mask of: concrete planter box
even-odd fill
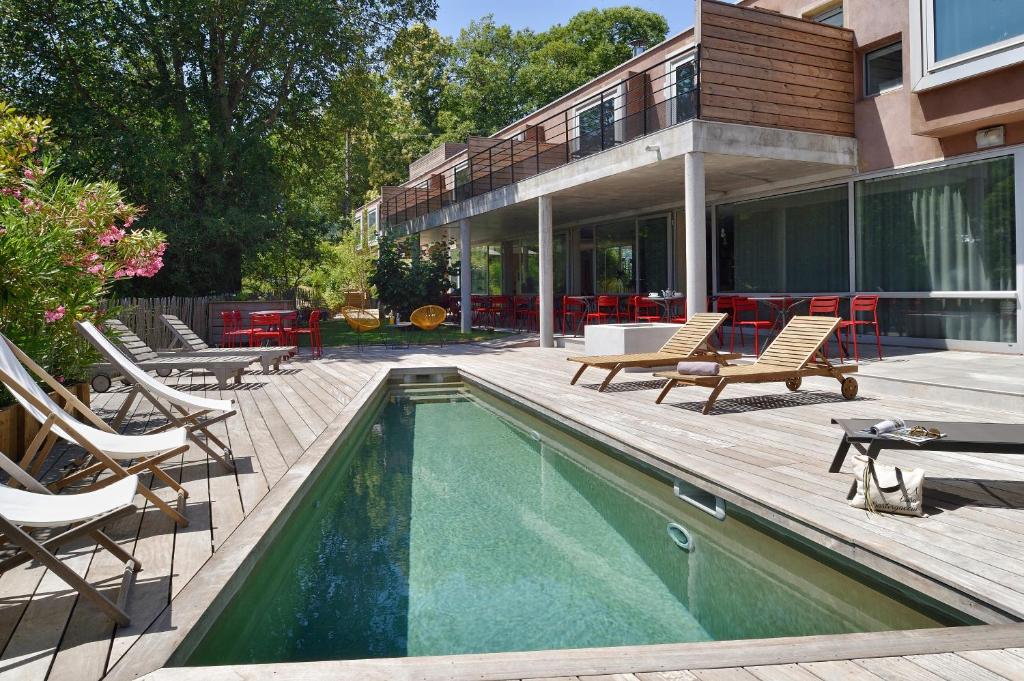
[[[682,325],[677,324],[661,323],[624,323],[619,324],[587,325],[584,330],[585,355],[609,355],[657,352]]]

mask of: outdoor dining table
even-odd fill
[[[759,296],[757,297],[747,297],[748,300],[766,304],[771,308],[774,318],[765,345],[770,344],[774,337],[783,330],[788,322],[794,308],[809,303],[811,297],[773,296]]]
[[[264,315],[277,317],[280,336],[280,340],[279,345],[288,345],[284,322],[287,320],[292,322],[292,326],[294,326],[298,315],[298,310],[280,309],[275,310],[259,310],[250,312],[250,317],[253,315]]]
[[[663,318],[667,321],[672,317],[670,312],[672,305],[686,300],[685,294],[678,295],[665,297],[666,296],[645,296],[646,299],[656,303],[663,309]]]

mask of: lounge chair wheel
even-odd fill
[[[802,377],[793,377],[786,379],[785,384],[787,388],[791,391],[798,391],[802,383]]]
[[[851,377],[846,377],[841,384],[841,393],[844,399],[851,400],[857,396],[859,387],[855,378]]]
[[[171,369],[167,368],[162,368],[156,370],[157,375],[161,377],[168,377],[171,373]]]
[[[110,377],[104,374],[98,374],[93,376],[90,382],[92,389],[96,392],[103,393],[110,389],[112,383]]]

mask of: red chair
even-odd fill
[[[661,310],[658,304],[643,296],[634,296],[629,299],[629,307],[633,310],[627,317],[637,322],[660,322],[662,317]]]
[[[724,330],[726,326],[731,325],[733,313],[733,303],[735,296],[726,295],[717,297],[715,304],[715,310],[720,313],[724,313],[727,315],[723,323],[719,328],[718,332],[719,336],[719,346],[722,346],[724,339]]]
[[[483,324],[491,320],[491,309],[490,296],[476,294],[471,296],[471,310],[472,314],[471,318],[473,324]]]
[[[877,308],[879,297],[875,295],[859,295],[853,297],[850,304],[850,320],[840,321],[839,332],[845,331],[847,335],[847,343],[852,338],[854,359],[859,363],[858,334],[860,327],[865,326],[872,327],[875,333],[877,354],[879,361],[883,358],[880,341],[880,330],[877,313]],[[870,313],[870,319],[858,318],[858,313]]]
[[[562,329],[563,335],[568,333],[570,328],[574,336],[578,335],[578,329],[585,321],[589,307],[586,300],[582,298],[569,296],[564,296],[562,308]]]
[[[242,328],[241,320],[242,316],[239,310],[221,311],[223,327],[221,342],[221,347],[232,347],[247,346],[251,345],[251,330]]]
[[[320,330],[320,310],[313,310],[310,314],[307,327],[292,326],[288,331],[291,344],[298,345],[298,337],[302,335],[308,335],[310,339],[310,346],[314,357],[318,357],[322,356],[322,342]]]
[[[265,340],[270,342],[273,345],[284,345],[286,340],[281,315],[277,314],[252,314],[250,317],[250,332],[251,345],[256,346],[261,345]]]
[[[757,302],[738,296],[732,299],[732,320],[730,344],[730,352],[733,352],[736,329],[740,328],[741,344],[745,342],[743,328],[751,328],[753,332],[755,356],[759,357],[760,352],[759,339],[759,333],[761,329],[767,330],[772,328],[773,324],[770,320],[759,320],[759,306]],[[740,316],[745,313],[753,313],[753,319],[744,319]]]
[[[808,315],[813,316],[818,315],[822,315],[834,317],[839,317],[839,308],[840,300],[838,296],[815,296],[809,301],[808,310]],[[839,328],[837,327],[835,334],[841,357],[843,352],[843,347],[839,333]],[[827,339],[824,344],[824,355],[827,360],[829,354],[829,342]]]
[[[505,295],[498,296],[492,296],[490,300],[490,308],[489,313],[492,321],[492,325],[496,327],[500,325],[511,328],[514,324],[514,310],[512,297]]]
[[[603,295],[596,298],[596,309],[586,314],[586,324],[595,323],[601,324],[610,321],[613,317],[617,323],[621,318],[619,306],[619,300],[617,296]]]

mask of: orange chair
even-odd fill
[[[883,359],[880,341],[880,329],[878,321],[877,310],[879,295],[859,295],[853,297],[850,304],[850,320],[840,321],[839,330],[846,332],[848,341],[852,338],[855,360],[859,362],[858,337],[859,329],[863,326],[873,327],[876,341],[877,356],[879,360]],[[858,313],[870,313],[870,319],[862,319],[858,317]]]
[[[740,329],[741,345],[744,341],[743,328],[749,328],[753,330],[755,356],[760,357],[759,332],[763,329],[767,330],[773,327],[772,321],[759,319],[759,306],[757,302],[738,296],[732,299],[732,322],[730,344],[730,353],[734,348],[735,335],[737,327]],[[740,317],[744,313],[753,313],[753,319],[744,319]]]
[[[445,309],[436,305],[427,305],[416,309],[410,314],[410,322],[419,329],[426,331],[432,331],[438,328],[444,321],[447,315]]]

